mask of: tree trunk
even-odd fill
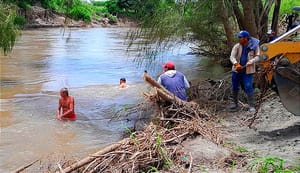
[[[240,9],[238,4],[238,0],[232,0],[232,5],[233,9],[237,22],[239,26],[240,31],[241,30],[245,29],[244,22],[244,18],[242,13]]]
[[[251,0],[240,0],[241,3],[243,8],[244,20],[245,21],[244,24],[245,29],[249,32],[251,36],[258,38],[258,31],[256,23],[255,18],[254,10],[256,6],[255,3],[255,1]]]
[[[276,35],[278,32],[278,24],[279,14],[281,2],[281,0],[276,0],[273,14],[271,28],[274,32],[275,30]]]
[[[216,1],[217,5],[218,15],[221,19],[226,36],[227,40],[227,43],[226,43],[230,48],[233,47],[234,43],[234,38],[232,37],[234,33],[233,34],[233,29],[229,19],[230,17],[229,13],[228,9],[229,10],[226,6],[225,2],[223,1],[218,0]]]

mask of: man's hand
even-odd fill
[[[248,61],[246,65],[247,67],[252,65],[254,61],[253,59],[252,59]]]
[[[61,120],[60,112],[61,111],[57,110],[56,117],[58,120]]]
[[[235,69],[236,71],[240,71],[244,68],[238,63],[235,63],[237,64],[234,64]]]

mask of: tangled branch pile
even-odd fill
[[[184,139],[202,129],[197,127],[199,122],[197,121],[183,121],[178,124],[179,125],[169,129],[152,124],[148,126],[142,131],[131,133],[130,138],[126,138],[124,142],[118,147],[109,152],[97,155],[95,154],[90,156],[93,160],[76,171],[80,172],[143,172],[147,172],[150,170],[166,170],[170,171],[175,170],[185,170],[187,163],[184,159],[188,157],[183,151],[181,146],[176,144],[181,143]],[[66,168],[64,172],[69,172]]]
[[[197,115],[190,112],[180,112],[185,109],[180,108],[176,112],[171,118],[168,113],[164,115],[166,116],[159,118],[164,122],[159,125],[155,125],[152,123],[145,127],[144,131],[138,131],[130,133],[130,138],[126,138],[115,147],[110,145],[110,147],[88,157],[61,171],[62,172],[70,172],[75,170],[79,172],[134,172],[154,170],[167,170],[172,172],[172,170],[184,170],[193,165],[187,161],[191,159],[184,160],[189,157],[184,152],[181,145],[175,145],[182,143],[186,138],[197,135],[201,135],[218,144],[222,142],[214,123],[198,117],[201,116],[197,110],[192,111],[197,113]],[[176,104],[172,104],[166,110],[173,112]],[[185,118],[180,118],[180,116],[185,116]]]

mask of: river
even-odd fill
[[[12,52],[7,56],[0,55],[1,74],[0,83],[1,88],[0,105],[0,172],[10,172],[37,159],[59,162],[63,158],[69,158],[74,157],[78,159],[96,151],[102,147],[119,140],[125,128],[132,126],[132,121],[110,121],[111,117],[115,116],[117,111],[124,107],[136,104],[143,101],[142,93],[150,89],[144,82],[141,77],[144,70],[148,70],[151,76],[157,77],[161,70],[162,63],[169,60],[176,62],[176,69],[183,72],[189,80],[200,78],[213,77],[223,73],[223,69],[208,58],[186,54],[191,50],[186,46],[164,52],[163,59],[159,58],[152,62],[151,68],[136,63],[134,57],[127,54],[124,39],[128,30],[124,28],[96,28],[84,29],[80,28],[64,29],[57,28],[55,29],[47,29],[25,30],[18,39]],[[62,122],[54,119],[59,97],[59,90],[63,87],[68,87],[71,95],[75,98],[75,111],[79,119],[72,122]],[[129,87],[121,90],[118,86],[120,77],[126,77]]]

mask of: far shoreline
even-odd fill
[[[117,17],[117,19],[116,20],[112,20],[105,16],[100,17],[97,19],[98,18],[93,18],[91,22],[87,22],[80,20],[75,20],[68,17],[61,13],[55,11],[51,11],[47,9],[45,9],[39,6],[32,6],[30,10],[24,14],[26,17],[26,21],[22,29],[20,30],[26,30],[42,28],[58,28],[62,27],[73,28],[99,28],[103,27],[103,28],[126,27],[138,27],[138,22],[131,19],[127,17]]]

